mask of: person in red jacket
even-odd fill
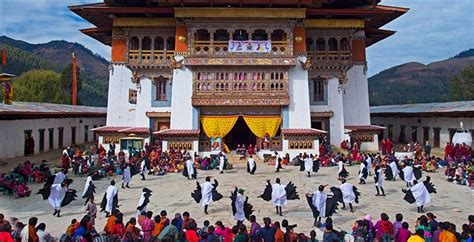
[[[197,224],[194,222],[190,222],[192,223],[189,223],[186,229],[185,235],[188,242],[199,242],[199,238],[196,231],[197,227]]]
[[[376,237],[380,240],[378,241],[386,242],[390,242],[393,232],[393,224],[389,221],[389,217],[386,213],[382,213],[381,216],[381,220],[377,221],[377,222],[374,227],[376,231]]]
[[[0,241],[5,242],[12,242],[14,241],[12,236],[10,232],[8,231],[11,231],[11,225],[7,223],[6,223],[2,225],[3,229],[0,229]]]

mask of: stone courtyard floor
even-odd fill
[[[199,171],[199,181],[203,183],[205,176],[212,176],[218,180],[219,184],[218,191],[224,195],[223,199],[210,205],[209,215],[205,215],[201,206],[195,203],[190,194],[196,188],[196,182],[185,179],[181,174],[168,174],[164,176],[148,176],[146,181],[141,181],[139,176],[134,176],[130,185],[131,189],[120,189],[120,183],[121,177],[107,178],[95,182],[97,187],[96,202],[99,204],[111,179],[116,179],[119,190],[119,199],[120,209],[124,214],[124,223],[135,214],[138,201],[141,191],[145,186],[154,192],[148,209],[156,214],[165,209],[171,218],[178,212],[188,211],[201,227],[204,220],[209,220],[212,224],[219,220],[223,221],[226,226],[234,224],[229,196],[234,187],[244,188],[249,197],[249,201],[254,207],[258,222],[262,223],[262,218],[267,216],[280,221],[284,218],[288,219],[291,224],[297,223],[297,232],[309,233],[312,228],[313,220],[311,211],[305,199],[303,194],[315,191],[320,184],[329,184],[329,186],[340,186],[336,176],[337,167],[324,167],[310,178],[299,172],[298,167],[288,166],[278,174],[274,172],[273,167],[259,162],[256,174],[252,176],[246,173],[246,162],[234,162],[234,169],[219,175],[217,171]],[[404,182],[399,180],[392,182],[384,182],[386,197],[376,197],[373,176],[369,177],[366,185],[358,185],[357,172],[358,166],[346,167],[350,173],[348,181],[358,187],[362,194],[359,204],[354,204],[355,213],[340,209],[333,219],[336,229],[349,231],[354,222],[367,214],[371,215],[374,220],[378,220],[381,212],[386,212],[393,222],[395,214],[401,212],[412,229],[418,215],[416,205],[409,204],[403,200],[403,194],[401,190],[404,186]],[[73,218],[81,219],[84,214],[84,200],[79,199],[62,209],[62,218],[52,217],[53,209],[48,205],[47,200],[42,200],[40,195],[33,194],[28,198],[17,199],[0,195],[0,212],[7,217],[16,217],[25,223],[30,216],[37,216],[40,222],[46,223],[48,231],[54,236],[59,237]],[[432,193],[432,202],[425,207],[425,212],[432,212],[442,221],[450,220],[460,228],[462,224],[467,222],[467,216],[474,213],[474,191],[465,186],[461,186],[447,182],[441,173],[431,174],[438,191],[437,195]],[[277,216],[272,205],[257,197],[263,192],[267,179],[274,181],[278,176],[285,185],[290,180],[296,184],[301,200],[289,201],[283,210],[283,217]],[[82,193],[85,177],[72,177],[74,181],[71,188],[76,189],[79,197]],[[96,222],[96,228],[101,231],[106,221],[104,213],[100,213]],[[43,184],[30,184],[31,189],[35,194]]]

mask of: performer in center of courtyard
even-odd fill
[[[214,201],[215,202],[221,199],[223,196],[216,190],[218,186],[218,183],[216,179],[214,179],[214,184],[211,183],[211,177],[207,176],[209,177],[206,177],[205,181],[201,186],[198,181],[196,182],[197,186],[195,190],[191,193],[191,195],[197,203],[201,203],[201,204],[204,208],[205,215],[206,214],[208,214],[208,207],[210,203]]]
[[[248,196],[244,196],[245,189],[238,189],[236,186],[235,189],[231,194],[231,201],[232,210],[234,217],[234,218],[237,222],[237,225],[240,229],[240,225],[244,224],[243,223],[244,219],[250,220],[250,215],[254,212],[253,207],[252,205],[248,203]]]
[[[152,191],[145,187],[142,191],[138,204],[137,208],[137,212],[136,216],[138,217],[142,212],[147,212],[147,206],[150,202],[150,198]]]
[[[345,203],[348,203],[350,208],[350,212],[354,212],[353,205],[352,205],[355,201],[355,203],[359,203],[359,199],[360,193],[356,187],[349,183],[344,179],[342,179],[341,182],[342,183],[339,189],[341,193],[341,196],[340,196],[342,204],[343,204],[342,209],[345,209]]]
[[[252,155],[250,155],[247,161],[247,172],[251,174],[251,175],[255,174],[256,168],[257,168],[256,163],[257,162],[253,159]]]
[[[197,172],[194,166],[194,162],[191,156],[187,155],[185,165],[183,171],[183,176],[187,177],[188,181],[190,179],[197,179]]]
[[[105,193],[100,206],[101,208],[101,212],[104,211],[106,212],[106,217],[108,217],[117,209],[118,205],[118,191],[116,187],[115,186],[115,182],[113,179],[110,183],[110,184]]]
[[[366,184],[366,180],[368,175],[367,161],[363,160],[360,164],[358,176],[359,180],[359,184]]]
[[[311,194],[307,193],[306,196],[309,205],[313,213],[314,221],[314,226],[320,227],[321,223],[321,218],[324,217],[328,218],[332,216],[337,210],[338,202],[341,199],[335,195],[329,194],[323,191],[327,185],[320,185],[317,190]],[[332,190],[336,189],[333,186],[331,189]],[[335,194],[340,194],[339,192]]]
[[[224,173],[225,165],[225,158],[226,158],[221,151],[219,154],[219,167],[218,165],[219,169],[221,175],[222,174]]]
[[[339,180],[344,179],[348,176],[349,173],[347,171],[344,166],[344,164],[342,160],[340,159],[338,162],[338,178]]]
[[[374,171],[375,173],[375,178],[374,176],[376,190],[377,192],[376,196],[385,196],[385,193],[383,187],[383,181],[384,179],[382,174],[383,172],[381,166],[378,164],[377,164]],[[383,194],[380,194],[380,190],[381,192]]]
[[[267,180],[267,184],[265,189],[262,195],[259,196],[266,201],[271,201],[274,206],[275,204],[276,210],[276,214],[282,216],[282,207],[287,204],[287,200],[291,200],[300,199],[298,194],[296,190],[297,187],[290,181],[285,188],[280,182],[280,178],[276,178],[275,184],[271,184],[269,179]]]
[[[431,201],[431,197],[430,193],[437,193],[435,186],[431,183],[431,177],[427,176],[425,181],[423,182],[418,182],[417,180],[413,180],[414,184],[411,188],[407,189],[403,189],[401,190],[405,193],[404,200],[411,204],[416,202],[417,206],[417,209],[418,213],[424,213],[423,209],[425,205],[429,203]]]
[[[93,182],[92,175],[93,174],[89,174],[87,178],[85,183],[83,192],[82,197],[82,198],[87,200],[85,200],[85,204],[86,206],[90,198],[94,196],[95,192],[95,188],[96,188]]]
[[[122,189],[126,188],[130,188],[129,185],[130,182],[132,177],[131,172],[130,164],[126,163],[124,168],[123,169],[122,185]]]

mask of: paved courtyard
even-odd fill
[[[126,220],[135,215],[139,197],[142,189],[146,187],[154,191],[148,208],[156,213],[163,209],[167,210],[170,217],[179,212],[189,211],[192,217],[197,219],[199,227],[206,219],[213,223],[220,220],[229,225],[234,223],[231,212],[230,195],[235,186],[243,187],[249,197],[249,202],[254,205],[255,214],[260,223],[265,215],[278,220],[286,218],[290,223],[298,223],[297,231],[307,233],[312,229],[313,218],[309,207],[304,199],[304,194],[315,190],[321,184],[328,184],[332,186],[340,186],[336,176],[337,167],[323,168],[316,174],[309,178],[298,171],[298,167],[288,166],[278,174],[274,172],[273,167],[259,162],[256,174],[252,176],[246,173],[246,167],[244,162],[234,162],[234,169],[222,174],[215,171],[199,171],[199,181],[203,183],[205,176],[212,176],[219,181],[218,191],[226,196],[221,200],[210,205],[209,215],[205,215],[201,206],[195,203],[190,195],[195,186],[195,181],[189,181],[180,174],[170,174],[163,176],[149,176],[146,181],[141,181],[138,176],[133,177],[131,184],[131,189],[119,189],[119,204]],[[393,221],[397,212],[402,212],[412,228],[417,217],[416,205],[410,205],[404,201],[401,189],[404,185],[403,181],[385,182],[386,197],[374,197],[375,191],[373,177],[369,177],[366,185],[358,185],[357,174],[358,166],[347,167],[350,174],[348,181],[358,187],[362,194],[359,204],[354,205],[355,212],[340,209],[333,218],[336,229],[349,230],[355,221],[369,213],[375,221],[381,212],[387,212]],[[52,216],[53,211],[46,201],[41,199],[40,195],[34,194],[28,198],[18,199],[11,197],[2,196],[0,200],[0,211],[8,217],[17,217],[25,223],[30,216],[37,216],[40,222],[46,222],[48,231],[53,235],[58,236],[64,232],[66,227],[73,218],[80,219],[84,213],[84,200],[78,199],[68,206],[62,209],[62,218],[57,218]],[[431,174],[439,193],[432,196],[432,202],[425,207],[425,212],[432,212],[441,220],[448,220],[455,223],[460,227],[467,219],[468,214],[473,213],[474,197],[474,192],[468,188],[447,182],[441,173]],[[301,200],[289,201],[283,210],[283,217],[275,215],[275,208],[269,203],[257,197],[263,192],[267,178],[273,181],[279,176],[284,184],[291,180],[297,185]],[[95,182],[97,187],[96,202],[99,203],[112,177]],[[71,177],[75,180],[71,188],[76,189],[80,196],[84,185],[85,177]],[[105,214],[101,213],[96,221],[97,230],[102,230],[105,220]],[[31,188],[35,194],[42,185],[32,184]],[[121,177],[114,177],[119,188]]]

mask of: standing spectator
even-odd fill
[[[397,237],[395,238],[395,242],[407,242],[411,235],[411,232],[407,229],[409,228],[409,224],[407,222],[403,222],[402,224],[402,228],[398,231]]]
[[[414,235],[410,236],[410,238],[406,241],[409,242],[425,242],[425,241],[423,237],[424,231],[422,229],[418,229]],[[455,240],[454,240],[450,242],[455,242]]]
[[[336,233],[333,230],[333,225],[331,224],[327,224],[326,227],[326,231],[324,232],[323,239],[324,242],[339,242],[340,240]]]
[[[439,242],[450,242],[457,241],[457,239],[454,233],[450,231],[450,223],[448,222],[444,222],[441,224],[441,228],[442,230],[439,236]]]
[[[434,233],[434,232],[437,228],[438,226],[438,222],[436,221],[436,217],[433,213],[429,212],[426,215],[428,219],[428,223],[431,229],[431,232]]]
[[[52,237],[49,233],[45,231],[46,229],[46,225],[44,223],[40,223],[36,228],[38,237],[39,237],[39,242],[50,242],[54,241]]]
[[[12,235],[10,232],[11,230],[12,229],[10,224],[4,224],[0,226],[4,229],[0,229],[0,241],[5,242],[14,242]]]
[[[285,235],[281,229],[280,227],[280,223],[279,222],[275,222],[274,224],[275,232],[275,236],[274,234],[275,240],[275,242],[284,242],[285,240]]]
[[[28,241],[35,242],[39,242],[39,239],[36,232],[35,227],[38,221],[39,220],[35,217],[33,217],[29,219],[28,226],[26,226],[21,230],[21,234],[20,234],[22,242],[30,242]]]
[[[240,225],[240,226],[238,234],[234,240],[234,242],[248,242],[249,240],[249,238],[246,226],[244,224]]]
[[[271,219],[267,217],[266,216],[263,220],[264,224],[264,227],[258,230],[257,233],[257,238],[262,238],[264,242],[274,242],[275,240],[275,235],[276,229],[273,227],[271,227]]]
[[[393,238],[396,239],[399,231],[402,227],[403,215],[401,213],[397,213],[399,214],[396,214],[396,220],[393,224]]]
[[[251,224],[250,230],[250,234],[251,242],[261,242],[261,239],[256,238],[257,236],[257,231],[261,229],[261,227],[256,221],[256,217],[255,215],[251,215],[249,218],[249,220]]]
[[[391,222],[389,221],[389,217],[386,213],[382,213],[381,216],[381,220],[377,221],[377,223],[375,225],[376,234],[376,238],[380,241],[385,242],[389,242],[391,241],[391,237],[393,233],[393,226]]]
[[[196,231],[197,227],[197,224],[195,222],[190,222],[186,228],[185,237],[186,235],[186,240],[189,242],[198,242],[199,240],[199,238]]]

